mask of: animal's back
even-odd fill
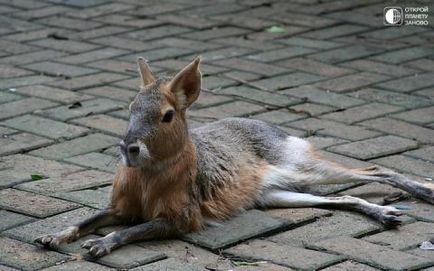
[[[228,118],[199,127],[190,131],[193,142],[196,146],[197,168],[197,176],[196,180],[202,200],[202,210],[205,216],[218,219],[229,217],[236,211],[253,207],[264,186],[264,177],[268,172],[270,166],[288,164],[288,140],[293,138],[283,131],[262,121],[242,118]]]

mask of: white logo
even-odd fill
[[[401,7],[385,7],[384,10],[384,23],[385,25],[394,26],[402,25],[403,21],[403,11]]]

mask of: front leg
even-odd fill
[[[53,248],[57,248],[60,244],[65,243],[69,243],[78,239],[83,236],[88,234],[92,232],[98,228],[105,226],[114,225],[119,225],[122,221],[120,217],[114,214],[112,210],[105,210],[87,219],[82,222],[75,225],[69,227],[62,231],[56,233],[44,235],[37,238],[35,241],[47,247]]]
[[[119,247],[133,242],[140,241],[173,237],[180,234],[180,232],[174,224],[165,219],[157,219],[146,223],[141,224],[115,232],[113,232],[101,238],[88,240],[83,243],[82,247],[89,249],[89,253],[94,257],[101,257],[109,253]]]

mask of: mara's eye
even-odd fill
[[[175,112],[174,110],[171,110],[167,111],[163,117],[162,122],[171,122],[174,116]]]

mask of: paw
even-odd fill
[[[110,253],[113,246],[103,238],[98,238],[100,239],[90,239],[83,242],[81,246],[89,250],[89,253],[92,257],[97,258],[104,256]]]
[[[381,208],[380,218],[380,222],[387,227],[394,228],[399,226],[402,224],[402,220],[398,217],[402,215],[402,212],[397,209],[397,208],[390,206],[385,206]]]
[[[65,230],[57,233],[44,235],[39,237],[35,239],[35,242],[39,243],[46,247],[52,248],[53,249],[57,248],[63,243],[68,243],[72,241],[76,238],[76,236],[78,229],[75,227],[70,227]]]

